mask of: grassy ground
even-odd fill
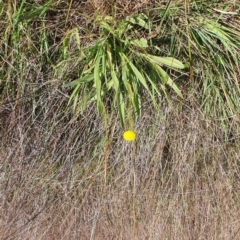
[[[0,239],[157,239],[240,239],[240,190],[239,185],[240,173],[239,123],[240,119],[239,56],[240,42],[239,13],[240,5],[235,1],[173,1],[53,1],[0,1],[0,40],[0,217]],[[181,61],[185,68],[173,68],[167,64],[154,64],[141,57],[145,54],[174,58],[177,67]],[[125,142],[121,134],[131,126],[138,135],[136,142]],[[98,49],[106,49],[106,69],[101,64],[96,71]],[[125,72],[131,80],[125,86],[120,80],[124,80],[121,65],[123,53],[127,62]],[[130,16],[136,21],[128,30],[121,33],[122,26],[129,21]],[[141,76],[155,78],[155,82],[148,81],[146,88]],[[114,79],[115,74],[119,82],[108,85],[108,79]],[[132,44],[137,39],[148,46]],[[166,74],[159,74],[159,66]],[[119,100],[122,94],[124,104]],[[87,77],[90,81],[81,81]],[[72,84],[76,79],[78,84]]]

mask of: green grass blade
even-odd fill
[[[160,75],[163,80],[165,84],[169,85],[176,93],[179,97],[183,98],[183,96],[180,90],[171,78],[160,66],[156,65],[155,64],[156,69]]]
[[[144,55],[146,54],[140,54],[143,56],[146,58],[146,57],[151,61],[156,63],[161,66],[164,65],[169,66],[167,67],[172,67],[180,69],[184,69],[185,67],[183,63],[176,59],[171,57],[161,57],[153,55],[148,54]]]
[[[123,94],[122,94],[120,90],[117,94],[118,104],[118,111],[120,116],[120,120],[123,127],[125,126],[125,106]]]
[[[134,73],[135,76],[145,88],[149,91],[146,81],[144,77],[134,64],[130,60],[125,54],[121,53],[120,53],[125,59],[127,63],[128,63],[131,68],[133,73]]]
[[[96,89],[97,105],[97,106],[99,113],[102,113],[103,111],[103,105],[102,101],[101,90],[102,84],[100,76],[101,74],[100,64],[102,56],[102,54],[101,50],[99,50],[96,56],[94,63],[94,81]]]
[[[91,81],[94,80],[94,74],[88,74],[90,75],[86,75],[75,80],[69,83],[63,84],[63,87],[73,87],[81,83],[86,83]]]

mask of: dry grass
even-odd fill
[[[83,240],[124,239],[154,240],[165,239],[240,239],[240,189],[239,185],[240,173],[239,123],[236,117],[227,119],[227,127],[217,118],[210,118],[203,114],[196,100],[197,93],[185,94],[186,98],[181,102],[176,99],[170,104],[165,100],[160,101],[158,110],[153,110],[147,98],[143,101],[142,116],[137,119],[135,126],[138,138],[134,145],[124,142],[122,136],[123,130],[116,112],[109,113],[107,129],[102,118],[97,115],[95,104],[89,106],[81,116],[73,116],[72,109],[68,106],[69,90],[63,90],[55,77],[52,65],[58,61],[48,62],[45,55],[47,50],[40,50],[36,40],[43,23],[36,20],[32,23],[38,33],[24,31],[25,40],[18,45],[20,53],[25,47],[30,51],[22,52],[21,58],[22,64],[17,73],[11,66],[18,66],[20,59],[15,57],[9,46],[2,65],[0,76],[8,80],[9,88],[1,90],[0,122],[0,238],[8,240],[27,240],[78,239]],[[70,9],[67,1],[59,1],[46,17],[46,32],[52,33],[52,44],[48,49],[51,56],[56,52],[66,29],[74,27],[87,27],[97,12],[111,13],[112,9],[108,1],[74,1]],[[159,5],[159,1],[114,1],[117,16],[121,17]],[[91,42],[97,37],[93,34],[99,30],[93,28],[89,33],[85,32],[82,41]],[[75,74],[76,69],[69,68],[67,74]],[[27,47],[29,43],[33,48],[32,52]],[[45,1],[36,1],[40,5]],[[205,81],[199,76],[198,81]],[[12,1],[17,5],[19,1]]]
[[[139,134],[135,156],[132,153],[132,146],[123,142],[121,129],[116,119],[111,119],[109,125],[114,127],[106,144],[103,140],[106,134],[100,119],[94,113],[93,109],[88,109],[89,114],[85,118],[76,119],[66,114],[62,117],[50,111],[52,104],[63,104],[59,97],[58,101],[53,97],[45,120],[39,122],[30,120],[31,114],[19,115],[13,131],[12,141],[5,144],[2,140],[1,161],[1,235],[3,239],[131,239],[133,232],[133,160],[134,156],[136,161],[137,183],[135,200],[136,224],[135,239],[238,239],[240,236],[239,207],[240,190],[238,185],[239,177],[239,156],[238,139],[233,136],[234,142],[224,142],[224,135],[214,122],[204,118],[200,112],[193,108],[172,108],[163,105],[161,113],[152,112],[146,107],[143,117],[136,122],[136,130]],[[107,159],[107,177],[105,180],[105,165]]]

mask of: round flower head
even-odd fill
[[[129,131],[125,131],[123,134],[123,138],[127,141],[134,141],[136,138],[136,133],[134,131],[128,130]]]

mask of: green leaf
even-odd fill
[[[146,57],[151,61],[156,63],[161,66],[161,65],[165,65],[171,67],[182,69],[184,69],[184,64],[178,60],[174,58],[170,57],[159,57],[154,55],[146,54],[140,54],[143,56],[146,58]]]
[[[148,90],[148,87],[146,81],[141,73],[130,60],[124,53],[120,53],[125,59],[131,68],[136,77],[147,90]]]
[[[130,41],[131,44],[137,46],[138,47],[147,48],[148,46],[148,44],[147,39],[143,38],[139,39],[137,39]]]
[[[180,90],[170,77],[159,65],[158,67],[158,71],[160,74],[165,83],[171,87],[177,94],[179,97],[183,98],[183,96]]]
[[[168,95],[164,85],[166,84],[170,86],[176,93],[179,97],[183,98],[183,96],[180,90],[174,82],[170,77],[160,66],[153,62],[150,62],[152,66],[152,67],[157,73],[163,82],[164,83],[160,85],[166,96],[168,99]]]
[[[158,89],[156,85],[152,80],[150,76],[146,75],[148,82],[150,82],[150,83],[152,87],[152,92],[156,92],[160,98],[161,96],[161,94]],[[152,96],[152,100],[155,106],[156,106],[156,100],[153,93]]]
[[[75,111],[78,99],[80,87],[80,83],[78,86],[76,86],[69,99],[68,104],[69,106],[70,102],[74,101],[73,102],[73,111]]]
[[[119,90],[119,83],[116,73],[114,69],[111,69],[111,74],[113,83],[113,87],[117,93]]]
[[[136,82],[134,81],[131,82],[133,90],[131,90],[132,92],[132,103],[134,107],[135,112],[139,115],[141,115],[141,98],[138,92],[138,86]]]
[[[221,40],[228,41],[229,39],[227,33],[226,33],[223,31],[222,31],[220,27],[222,26],[216,23],[214,24],[215,23],[206,22],[204,25],[207,29],[213,33],[214,33],[214,34],[217,38]]]
[[[133,17],[127,17],[126,20],[133,24],[139,25],[139,26],[148,30],[149,30],[149,27],[147,23],[144,19],[148,19],[148,18],[145,14],[141,13],[142,14],[139,14]]]
[[[123,95],[120,91],[117,93],[118,101],[118,109],[120,117],[120,120],[123,127],[125,126],[125,107]]]
[[[102,54],[101,50],[99,50],[96,57],[95,61],[94,76],[94,80],[96,88],[97,104],[98,109],[99,113],[102,113],[103,111],[103,106],[101,94],[101,89],[102,91],[101,87],[102,85],[100,77],[101,72],[100,71],[100,62],[102,57],[101,53]]]
[[[123,54],[120,53],[121,60],[122,76],[122,82],[124,85],[125,89],[127,89],[128,82],[130,73],[129,72],[129,66],[128,68],[127,62],[124,57]]]
[[[69,83],[63,84],[63,87],[73,87],[81,83],[86,83],[91,81],[94,80],[94,75],[92,74],[88,74],[90,75],[86,75],[75,80]]]

